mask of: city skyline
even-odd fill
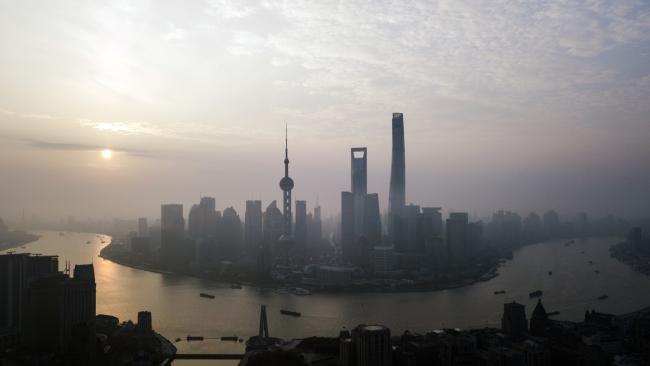
[[[382,213],[387,210],[391,141],[386,117],[395,111],[404,112],[407,167],[406,201],[484,215],[497,209],[542,212],[552,207],[561,211],[630,216],[649,214],[640,197],[648,196],[648,170],[642,168],[650,158],[648,119],[650,101],[648,8],[645,3],[597,1],[588,4],[548,3],[470,4],[451,2],[372,5],[352,2],[333,7],[317,4],[212,2],[191,4],[85,4],[69,11],[70,4],[4,4],[0,10],[1,49],[4,57],[0,62],[0,140],[3,146],[0,168],[12,173],[4,177],[0,215],[14,222],[23,212],[49,217],[78,216],[100,218],[154,216],[159,202],[194,202],[199,195],[213,196],[221,207],[235,206],[241,213],[246,199],[279,200],[275,182],[283,123],[287,121],[292,132],[292,176],[298,182],[293,199],[312,201],[319,195],[325,217],[338,212],[339,192],[347,188],[347,150],[355,145],[368,147],[368,191],[379,193]]]

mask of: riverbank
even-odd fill
[[[0,240],[0,251],[21,247],[37,240],[42,236],[39,235],[28,233],[24,231],[10,231],[5,234]]]
[[[131,268],[160,274],[185,276],[218,282],[223,284],[227,287],[234,284],[263,289],[275,289],[285,287],[302,287],[318,293],[396,293],[419,292],[431,292],[454,289],[491,280],[499,275],[498,270],[505,259],[493,259],[472,272],[460,272],[452,276],[447,276],[430,281],[404,279],[384,278],[355,279],[349,286],[328,287],[306,284],[300,281],[276,281],[269,279],[260,280],[247,278],[240,273],[229,276],[214,272],[200,271],[188,269],[178,269],[172,270],[162,267],[155,262],[142,262],[134,259],[132,255],[123,251],[120,245],[109,244],[100,251],[99,257],[117,264]]]
[[[629,266],[637,272],[650,276],[650,257],[641,253],[631,244],[626,241],[613,245],[610,249],[610,256]]]

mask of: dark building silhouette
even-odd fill
[[[244,238],[245,242],[245,251],[250,254],[256,254],[263,240],[263,221],[262,204],[260,200],[247,200],[246,202]]]
[[[84,325],[90,329],[94,329],[94,321],[96,313],[96,288],[93,264],[76,265],[72,277],[64,273],[58,273],[36,279],[30,283],[26,304],[26,310],[28,318],[25,334],[24,346],[28,349],[41,352],[64,352],[72,338],[74,328],[80,325]]]
[[[182,204],[163,204],[161,207],[161,259],[164,265],[168,266],[177,267],[186,264],[187,257],[184,239],[185,222],[183,216],[183,208]]]
[[[198,205],[193,205],[188,216],[188,236],[194,239],[214,237],[217,232],[221,213],[216,210],[215,198],[210,197],[202,197]]]
[[[440,207],[422,207],[422,213],[430,215],[432,222],[432,236],[437,237],[443,237],[443,222],[442,215]]]
[[[321,241],[322,237],[322,224],[321,207],[317,205],[313,211],[313,218],[308,228],[309,241],[311,245],[319,245]]]
[[[528,324],[525,311],[525,305],[520,304],[513,301],[513,302],[504,304],[504,310],[502,318],[502,330],[507,337],[514,339],[521,339],[528,330]]]
[[[359,325],[353,330],[352,339],[355,346],[356,362],[355,366],[392,366],[392,349],[390,333],[390,329],[381,325]]]
[[[550,210],[543,215],[543,228],[545,239],[556,238],[560,235],[560,218],[558,213],[554,210]]]
[[[343,258],[349,261],[353,261],[357,256],[356,252],[354,224],[354,196],[352,192],[341,192],[341,249]]]
[[[291,192],[294,186],[294,181],[289,176],[288,142],[288,138],[286,128],[285,131],[285,160],[284,158],[285,173],[284,177],[280,181],[279,185],[283,193],[283,206],[284,228],[284,235],[288,237],[292,235],[292,207]]]
[[[223,211],[223,215],[221,221],[221,228],[218,240],[218,257],[222,259],[234,260],[238,257],[242,249],[242,227],[239,215],[233,207],[228,207]]]
[[[416,223],[416,233],[415,248],[416,252],[421,253],[425,253],[427,247],[427,243],[433,239],[434,235],[434,224],[433,213],[430,211],[426,211],[421,213],[417,214]]]
[[[11,347],[17,345],[20,341],[19,336],[25,329],[25,323],[29,317],[25,312],[27,301],[28,288],[34,280],[58,273],[58,256],[32,256],[28,254],[8,254],[0,256],[0,345]]]
[[[530,331],[531,335],[536,336],[545,336],[546,332],[549,325],[549,321],[547,313],[540,299],[538,299],[538,302],[531,316],[530,323]]]
[[[392,157],[390,181],[389,194],[389,202],[388,211],[389,215],[388,232],[390,236],[393,236],[393,228],[395,216],[400,216],[405,205],[405,155],[404,128],[403,113],[393,113],[392,122]]]
[[[364,233],[364,200],[367,193],[367,147],[358,147],[356,148],[351,148],[351,190],[354,197],[354,222],[353,224],[354,238],[355,243]]]
[[[381,218],[379,206],[379,198],[377,193],[373,193],[364,195],[364,207],[363,234],[372,246],[377,246],[381,245],[382,233]]]
[[[449,252],[449,258],[451,261],[459,263],[465,261],[467,258],[468,225],[468,213],[456,213],[450,213],[449,217],[446,222],[447,243]]]
[[[148,229],[147,218],[143,217],[139,217],[141,218],[138,218],[138,236],[143,237],[145,237],[149,235]]]
[[[303,252],[307,247],[308,236],[307,217],[307,205],[306,201],[302,200],[295,200],[295,206],[296,206],[294,235],[295,243],[295,248]]]
[[[539,241],[543,239],[543,229],[542,220],[539,215],[533,212],[528,215],[523,221],[522,224],[523,238],[526,242],[530,243]]]

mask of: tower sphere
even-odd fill
[[[279,184],[280,188],[284,191],[287,191],[293,189],[294,185],[294,181],[289,177],[286,176],[282,178]]]

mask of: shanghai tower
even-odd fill
[[[389,207],[388,205],[389,220],[388,227],[389,235],[393,236],[394,219],[400,216],[405,206],[405,154],[403,113],[393,113],[392,120],[392,158],[389,195]]]

